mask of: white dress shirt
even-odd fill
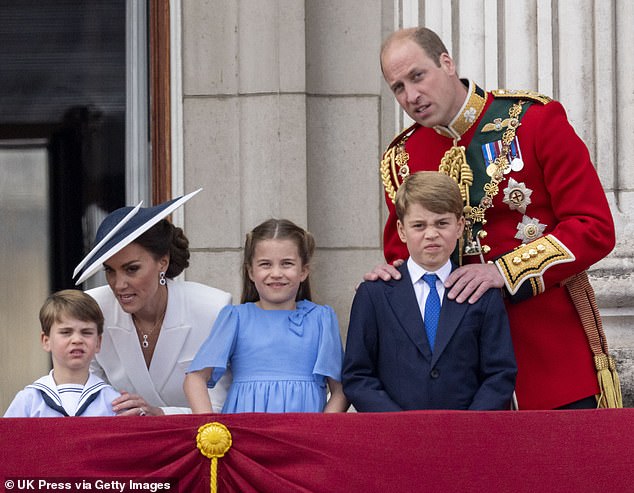
[[[408,270],[416,296],[421,316],[424,321],[424,309],[426,300],[429,293],[430,289],[426,282],[422,280],[423,275],[429,273],[435,274],[439,277],[436,282],[436,287],[442,307],[443,298],[445,290],[444,283],[452,271],[451,261],[449,259],[438,271],[428,271],[419,265],[409,256],[407,263]]]

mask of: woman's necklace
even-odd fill
[[[150,345],[148,339],[156,330],[162,323],[163,317],[160,317],[151,329],[147,333],[142,329],[137,318],[133,314],[133,318],[135,321],[135,325],[138,329],[142,337],[141,345],[143,349],[148,349]]]
[[[166,301],[161,315],[155,322],[151,329],[147,332],[143,330],[141,326],[140,321],[134,314],[132,316],[134,323],[139,332],[142,337],[141,345],[144,350],[148,350],[150,346],[149,337],[162,325],[164,318],[167,305]]]

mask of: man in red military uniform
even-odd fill
[[[449,297],[461,302],[474,302],[490,287],[504,288],[518,367],[516,390],[519,409],[540,409],[597,407],[596,395],[600,393],[593,356],[571,285],[583,285],[582,292],[595,302],[584,271],[609,253],[615,245],[614,225],[605,195],[586,147],[571,127],[561,104],[531,92],[495,91],[486,93],[473,82],[458,77],[455,65],[438,35],[423,27],[396,31],[383,45],[381,56],[382,73],[400,105],[416,123],[396,137],[382,157],[381,172],[389,213],[384,233],[384,256],[389,263],[408,258],[407,249],[397,235],[394,194],[407,175],[421,170],[438,170],[458,180],[465,201],[466,233],[457,250],[461,266],[446,281]],[[397,271],[389,265],[376,267],[365,279],[398,277]]]

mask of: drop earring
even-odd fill
[[[161,286],[165,286],[166,284],[165,272],[161,271],[159,275],[159,283]]]

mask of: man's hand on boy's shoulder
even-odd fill
[[[462,266],[452,272],[445,282],[445,288],[450,290],[446,295],[451,299],[455,299],[458,303],[462,303],[468,300],[470,304],[477,302],[480,297],[490,288],[502,288],[504,285],[504,279],[494,264],[471,264]]]
[[[370,272],[366,273],[363,277],[364,281],[375,281],[380,279],[385,281],[389,281],[391,279],[395,279],[397,280],[401,278],[401,275],[397,268],[401,266],[405,261],[401,259],[397,259],[391,264],[382,264],[377,266]]]
[[[450,299],[455,299],[459,304],[467,301],[471,304],[476,303],[485,292],[491,288],[500,288],[504,287],[504,279],[494,264],[471,264],[460,267],[452,272],[445,282],[445,288],[450,290],[447,294]],[[397,268],[406,261],[399,259],[390,264],[382,264],[377,266],[371,271],[367,273],[363,276],[364,281],[376,281],[380,279],[386,281],[393,279],[400,279],[401,275]]]

